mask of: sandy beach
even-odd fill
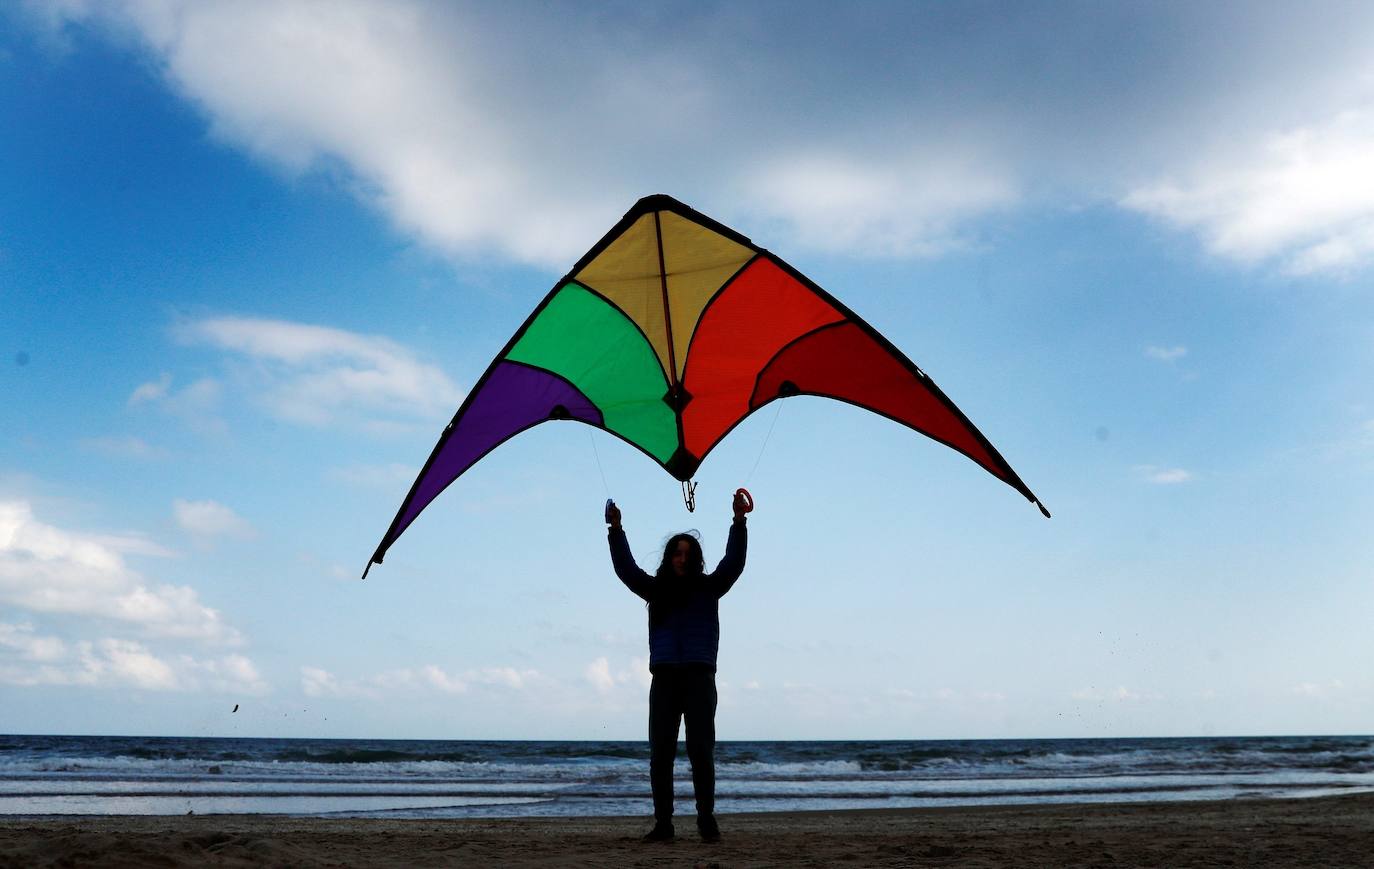
[[[721,816],[724,842],[708,846],[697,840],[691,817],[678,818],[678,839],[674,843],[646,845],[637,840],[649,825],[639,818],[426,821],[289,818],[269,816],[113,817],[0,821],[0,867],[260,865],[321,866],[672,866],[695,867],[838,866],[1368,867],[1374,865],[1374,793],[1327,798],[1161,803],[760,814]]]

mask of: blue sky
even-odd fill
[[[533,5],[75,2],[14,7],[0,14],[0,382],[0,731],[289,736],[639,738],[644,730],[647,649],[643,608],[610,573],[600,512],[609,491],[645,564],[671,531],[699,527],[710,559],[721,554],[732,489],[745,482],[756,496],[748,571],[722,605],[721,738],[903,738],[1365,732],[1374,712],[1370,484],[1374,471],[1374,162],[1374,13],[1358,4],[1170,4],[1105,9],[1096,4],[817,4]],[[672,194],[777,252],[876,326],[945,388],[1056,515],[1051,521],[969,461],[878,417],[820,399],[792,399],[745,422],[702,466],[696,515],[684,512],[676,483],[631,447],[577,424],[540,426],[496,451],[433,504],[364,583],[356,579],[437,437],[467,389],[551,285],[640,195]]]

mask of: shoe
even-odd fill
[[[675,830],[672,822],[662,821],[657,821],[651,831],[643,836],[641,841],[646,843],[665,842],[671,842],[675,837]]]
[[[719,843],[721,840],[721,836],[719,828],[713,815],[707,815],[699,816],[697,820],[697,827],[702,841],[709,844]]]

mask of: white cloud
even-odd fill
[[[155,407],[167,414],[179,419],[194,431],[205,434],[222,435],[228,428],[219,414],[223,386],[216,378],[201,378],[178,390],[172,390],[172,376],[164,373],[158,381],[145,383],[135,388],[129,399],[129,406],[147,405]]]
[[[162,657],[140,642],[114,638],[68,643],[57,637],[37,634],[32,625],[0,623],[0,683],[24,687],[48,685],[126,687],[156,691],[213,691],[223,693],[266,693],[268,687],[249,658],[235,654],[215,659],[200,659],[184,654],[169,658]]]
[[[1186,356],[1188,352],[1186,346],[1178,345],[1169,347],[1150,345],[1145,348],[1144,353],[1145,357],[1168,363],[1172,363]]]
[[[468,684],[462,680],[449,675],[442,669],[434,665],[427,665],[420,670],[425,681],[438,690],[444,693],[466,693]]]
[[[1078,690],[1071,693],[1072,699],[1082,701],[1127,703],[1152,702],[1161,701],[1165,699],[1164,695],[1158,692],[1133,690],[1125,686],[1119,686],[1113,689],[1104,689],[1090,688]]]
[[[82,439],[80,443],[86,449],[115,458],[128,458],[142,460],[151,460],[167,458],[168,453],[165,449],[151,445],[144,440],[135,436],[106,436]]]
[[[221,658],[199,661],[183,656],[181,660],[184,666],[195,671],[200,679],[204,680],[208,687],[220,693],[233,693],[238,692],[259,695],[266,694],[270,688],[251,660],[242,655],[231,654]]]
[[[137,533],[127,532],[116,534],[91,534],[87,536],[88,540],[99,545],[108,547],[122,554],[167,558],[174,557],[177,553]]]
[[[647,657],[632,657],[628,662],[626,667],[613,671],[608,658],[603,656],[595,659],[584,668],[583,675],[597,693],[603,695],[608,695],[621,686],[636,686],[641,689],[647,689],[651,683],[652,678]]]
[[[262,2],[224,3],[143,3],[96,10],[96,14],[133,33],[153,53],[171,85],[210,115],[214,134],[295,173],[328,162],[347,167],[359,195],[385,211],[396,224],[442,250],[455,253],[495,247],[518,259],[538,261],[562,258],[587,242],[578,231],[614,215],[590,216],[574,202],[550,195],[520,170],[533,145],[513,129],[488,78],[494,70],[475,68],[477,59],[492,55],[482,36],[455,10],[409,2],[372,3],[342,1],[326,4]],[[568,145],[545,143],[555,153]]]
[[[302,690],[309,697],[334,696],[339,696],[343,693],[340,684],[334,675],[327,671],[316,667],[301,667]]]
[[[217,611],[204,605],[193,588],[168,585],[152,586],[123,562],[122,551],[147,547],[135,539],[70,532],[38,521],[26,501],[0,501],[0,601],[34,612],[74,614],[136,625],[149,635],[195,639],[209,642],[234,643],[242,641],[238,632],[225,624]]]
[[[749,191],[761,215],[790,223],[796,242],[824,251],[885,256],[934,255],[967,245],[956,230],[961,219],[1014,205],[1019,197],[1015,183],[1003,174],[971,161],[956,164],[947,157],[901,161],[812,155],[775,160],[754,174]]]
[[[892,4],[863,15],[823,3],[793,17],[756,4],[661,4],[608,14],[597,6],[341,1],[160,2],[38,4],[32,16],[50,38],[84,26],[147,54],[168,85],[207,117],[212,135],[283,171],[335,180],[430,248],[464,259],[491,256],[564,269],[640,194],[671,192],[724,219],[772,219],[778,235],[798,245],[863,255],[929,255],[978,243],[971,222],[1033,198],[1059,207],[1114,202],[1201,234],[1215,253],[1244,262],[1275,258],[1293,272],[1355,268],[1374,253],[1374,185],[1368,165],[1371,10],[1359,6],[1232,3],[1175,4],[1164,9],[1112,3],[1060,10],[1051,28],[1036,11]]]
[[[946,686],[938,689],[918,692],[906,688],[894,687],[885,689],[882,693],[883,697],[904,702],[932,702],[944,704],[991,703],[1005,702],[1006,696],[1001,692],[982,689],[960,690]]]
[[[599,694],[607,694],[614,690],[616,682],[610,671],[609,660],[605,657],[599,657],[590,663],[584,670],[584,676]]]
[[[871,83],[846,81],[848,71],[816,69],[815,54],[784,43],[766,56],[754,38],[768,32],[759,13],[736,9],[696,10],[671,22],[654,12],[610,18],[569,6],[552,16],[515,6],[500,10],[412,2],[329,2],[174,2],[73,6],[48,16],[50,29],[83,22],[128,36],[151,55],[169,85],[208,116],[213,135],[291,173],[342,173],[346,186],[408,234],[449,255],[467,258],[490,255],[562,269],[584,250],[639,196],[661,190],[729,204],[736,214],[775,219],[796,243],[866,255],[930,254],[965,245],[957,222],[1016,202],[1018,188],[1002,165],[947,119],[958,114],[952,106],[892,105],[881,117],[854,122],[853,94],[869,90]],[[788,73],[813,79],[804,113],[789,107],[796,89]],[[890,29],[877,35],[905,58],[923,55]],[[755,42],[746,59],[722,44],[722,32]],[[876,58],[867,74],[879,79],[891,70]]]
[[[1303,697],[1314,699],[1328,699],[1345,691],[1345,685],[1340,679],[1334,679],[1325,683],[1309,682],[1303,682],[1293,687],[1292,692]]]
[[[649,657],[631,657],[629,668],[630,678],[637,682],[643,688],[647,690],[650,686],[652,682],[652,673],[650,669]]]
[[[1181,468],[1164,468],[1152,465],[1139,465],[1135,470],[1144,479],[1152,484],[1165,485],[1175,485],[1193,481],[1196,477],[1192,472]]]
[[[174,414],[186,417],[211,414],[217,410],[222,388],[220,383],[212,378],[201,378],[176,391],[172,390],[172,376],[164,373],[158,381],[145,383],[135,388],[128,401],[131,406],[142,404],[155,404]]]
[[[535,675],[535,671],[528,670],[522,671],[509,667],[486,668],[475,674],[475,680],[485,684],[501,686],[515,690],[522,690],[526,685],[526,681],[531,675]]]
[[[1335,438],[1317,445],[1314,452],[1325,461],[1345,464],[1353,462],[1362,470],[1374,469],[1370,459],[1374,457],[1374,419],[1368,419],[1348,424]],[[1362,405],[1353,409],[1356,414],[1363,414],[1368,412]]]
[[[1374,151],[1374,110],[1346,111],[1324,121],[1272,133],[1263,140],[1225,155],[1222,162],[1194,167],[1185,180],[1163,181],[1131,191],[1122,202],[1126,206],[1201,234],[1211,253],[1247,263],[1276,258],[1291,273],[1344,272],[1367,264],[1374,255],[1374,164],[1368,156]]]
[[[131,394],[128,400],[130,406],[148,402],[154,402],[165,398],[169,392],[172,380],[171,374],[165,372],[155,381],[146,382],[137,386]]]
[[[0,623],[0,646],[16,651],[22,659],[29,661],[50,662],[62,659],[67,654],[66,645],[60,638],[35,635],[33,626],[28,624],[14,624]]]
[[[341,679],[329,671],[316,667],[301,667],[301,683],[303,692],[309,696],[384,698],[397,695],[434,693],[447,694],[465,694],[477,687],[522,691],[541,678],[537,670],[508,667],[492,667],[466,670],[460,673],[451,673],[433,664],[412,668],[398,668],[354,679]]]
[[[98,654],[83,653],[83,664],[98,673],[108,670],[111,676],[117,681],[127,682],[137,687],[153,690],[171,690],[177,686],[177,680],[172,667],[158,658],[141,645],[131,640],[101,640]]]
[[[253,536],[254,530],[250,524],[230,508],[212,500],[190,501],[176,498],[173,503],[173,514],[178,525],[192,534],[203,537],[230,536],[244,538]]]
[[[180,324],[175,333],[184,342],[209,345],[251,360],[255,367],[248,375],[249,383],[267,409],[277,417],[316,426],[354,417],[386,423],[396,421],[391,417],[428,418],[451,415],[462,399],[462,391],[436,366],[419,361],[409,350],[384,337],[359,334],[329,327],[283,321],[237,317],[220,317]]]

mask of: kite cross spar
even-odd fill
[[[607,431],[640,450],[686,486],[711,450],[748,415],[776,399],[797,395],[825,396],[875,412],[959,451],[1051,515],[995,448],[925,373],[860,317],[788,264],[736,232],[664,194],[643,198],[555,285],[484,372],[444,430],[364,571],[364,577],[431,501],[486,454],[519,433],[548,420],[575,420]]]

